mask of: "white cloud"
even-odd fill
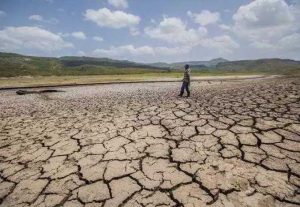
[[[55,1],[53,0],[35,0],[38,1],[43,2],[52,3]]]
[[[201,13],[193,13],[190,11],[187,12],[188,16],[190,16],[194,21],[195,22],[203,26],[209,25],[210,24],[214,24],[220,21],[220,14],[217,12],[211,12],[208,10],[202,10]]]
[[[27,18],[30,20],[37,21],[47,23],[53,24],[57,24],[59,21],[58,19],[54,18],[52,18],[48,20],[46,20],[40,15],[34,14],[36,15],[32,15]]]
[[[242,6],[238,9],[237,13],[234,14],[233,18],[236,22],[237,26],[252,29],[262,29],[272,27],[280,27],[290,23],[294,21],[294,17],[292,13],[291,9],[284,0],[256,0],[246,5]]]
[[[6,12],[5,12],[1,10],[0,11],[0,17],[6,16]]]
[[[240,47],[238,43],[233,40],[230,36],[226,35],[220,35],[222,36],[218,36],[204,40],[202,41],[201,45],[204,47],[215,49],[221,54],[232,53],[234,49],[236,49]]]
[[[113,6],[117,8],[124,9],[128,8],[128,4],[127,0],[108,0],[108,3]]]
[[[68,33],[57,33],[59,36],[64,37],[68,37],[72,34]]]
[[[229,25],[221,24],[219,25],[218,25],[222,30],[226,31],[230,31],[231,29],[231,27]]]
[[[207,37],[207,29],[204,27],[200,27],[196,30],[197,29],[190,29],[183,23],[181,19],[173,17],[171,18],[164,17],[164,19],[155,27],[148,27],[145,29],[145,33],[152,38],[159,39],[163,40],[172,44],[177,43],[181,45],[180,47],[174,47],[170,48],[166,47],[158,47],[154,48],[155,54],[166,55],[170,55],[187,54],[194,48],[200,48],[204,49],[207,48],[217,51],[215,52],[221,54],[232,53],[236,49],[240,47],[238,43],[232,39],[232,37],[228,35],[221,35],[213,37]],[[221,26],[225,28],[225,24]]]
[[[25,27],[8,27],[0,31],[0,49],[4,51],[13,51],[21,49],[35,49],[48,52],[56,51],[65,48],[74,47],[71,43],[64,41],[60,36],[49,31],[38,27],[29,27],[23,26]]]
[[[135,47],[132,45],[125,45],[116,47],[113,46],[108,49],[97,49],[93,51],[93,55],[97,56],[108,57],[121,57],[131,55],[135,56],[148,55],[154,55],[154,51],[152,47],[146,46],[139,47]]]
[[[101,42],[103,41],[103,38],[99,36],[95,36],[92,38],[96,41]]]
[[[188,47],[156,47],[154,48],[155,52],[156,55],[161,56],[159,55],[166,56],[173,56],[181,54],[188,54],[191,50],[193,48],[186,46]]]
[[[86,36],[84,32],[80,31],[76,32],[74,32],[71,34],[74,38],[82,40],[85,40],[86,38]]]
[[[146,56],[158,57],[163,56],[174,56],[180,54],[186,54],[190,52],[191,48],[189,47],[156,47],[146,46],[136,47],[132,45],[125,45],[116,47],[111,47],[108,49],[97,49],[92,52],[92,55],[95,56],[103,57],[120,58],[137,57]]]
[[[286,50],[284,49],[291,50],[299,50],[300,48],[300,34],[298,33],[293,33],[293,34],[286,36],[280,39],[278,43],[278,47],[281,49]]]
[[[139,29],[135,27],[131,27],[130,29],[130,33],[132,36],[136,36],[140,34],[140,33]]]
[[[274,44],[264,41],[255,41],[250,44],[251,47],[262,49],[269,49],[277,51],[290,51],[299,50],[300,48],[300,34],[298,33],[293,33],[293,34],[285,36],[280,39]]]
[[[233,28],[236,34],[252,42],[252,46],[256,46],[260,48],[265,48],[269,45],[277,44],[279,40],[286,36],[299,31],[300,27],[299,21],[300,15],[300,9],[293,5],[289,5],[283,0],[257,0],[249,3],[249,4],[241,6],[238,10],[233,16],[233,19],[235,23]]]
[[[98,10],[89,9],[87,10],[86,11],[84,15],[86,19],[95,23],[99,26],[104,27],[115,28],[115,29],[127,27],[133,27],[139,24],[140,22],[140,17],[132,14],[121,11],[112,11],[106,8],[102,8]]]
[[[87,38],[84,32],[80,31],[74,31],[76,32],[68,33],[58,33],[59,36],[64,37],[72,37],[80,40],[84,40],[87,39]]]
[[[55,18],[51,18],[51,19],[45,21],[46,23],[55,24],[59,23],[59,20]]]
[[[166,41],[166,42],[173,43],[185,44],[194,45],[198,43],[200,39],[206,35],[207,34],[207,30],[205,28],[201,27],[197,30],[193,29],[188,29],[186,25],[184,24],[180,18],[173,17],[169,18],[168,17],[164,17],[162,21],[160,22],[158,26],[154,27],[149,27],[145,28],[145,32],[149,37]]]
[[[40,15],[32,15],[27,18],[30,20],[39,21],[43,21],[43,17]]]
[[[80,50],[80,51],[77,52],[77,55],[82,56],[86,56],[86,53],[85,52]]]
[[[250,46],[258,49],[271,49],[273,48],[274,50],[274,45],[271,44],[267,42],[262,40],[263,41],[252,41],[250,44]]]

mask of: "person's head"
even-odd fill
[[[187,64],[183,67],[186,69],[190,68],[189,67],[189,65]]]

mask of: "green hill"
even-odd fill
[[[207,61],[193,61],[189,62],[165,63],[161,62],[149,64],[138,63],[125,60],[116,60],[107,58],[75,57],[72,56],[56,58],[52,57],[41,57],[27,56],[11,53],[0,53],[0,77],[29,76],[48,76],[53,75],[57,76],[64,75],[107,75],[130,74],[158,73],[167,72],[178,72],[178,69],[183,69],[184,64],[190,64],[194,73],[209,73],[213,74],[234,73],[259,73],[282,74],[300,74],[300,61],[285,59],[268,59],[252,60],[230,61],[220,58]]]
[[[211,67],[215,67],[217,64],[225,62],[227,62],[229,61],[223,58],[217,58],[209,61],[190,61],[180,62],[170,63],[158,62],[149,64],[149,65],[157,67],[164,68],[179,69],[184,67],[184,65],[188,64],[194,69],[201,69]]]
[[[233,61],[229,61],[222,58],[217,58],[219,59],[214,59],[210,61],[197,61],[187,62],[173,63],[173,68],[183,68],[184,64],[189,64],[194,72],[216,73],[220,74],[225,73],[257,73],[280,74],[291,74],[300,73],[300,61],[298,61],[287,59],[281,59],[277,58],[269,59],[247,60]]]
[[[185,64],[189,64],[191,67],[196,68],[214,67],[218,64],[221,63],[228,62],[228,60],[221,58],[215,58],[217,59],[213,59],[209,61],[192,61],[188,62],[188,61],[183,62],[179,62],[173,63],[171,64],[173,68],[183,67]]]
[[[257,72],[282,74],[286,74],[299,73],[300,71],[300,61],[298,61],[287,59],[281,59],[275,58],[273,59],[269,59],[249,60],[233,61],[220,63],[216,65],[217,66],[211,70],[213,70],[231,72]]]
[[[107,58],[76,57],[67,57],[55,58],[43,57],[25,56],[17,54],[11,53],[0,53],[0,77],[27,76],[35,76],[39,75],[43,76],[54,75],[98,75],[121,74],[151,73],[160,72],[168,72],[167,68],[161,68],[143,64],[141,64],[124,60],[115,60]]]

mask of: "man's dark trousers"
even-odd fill
[[[184,90],[186,90],[188,95],[189,96],[190,96],[189,83],[190,82],[185,82],[185,80],[182,84],[180,95],[182,96],[184,92]]]

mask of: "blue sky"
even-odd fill
[[[221,57],[233,60],[267,58],[275,57],[282,58],[300,59],[300,0],[179,0],[31,0],[0,0],[0,50],[4,52],[14,52],[23,54],[43,56],[67,56],[71,55],[80,56],[108,57],[119,59],[125,59],[142,62],[204,60]]]

